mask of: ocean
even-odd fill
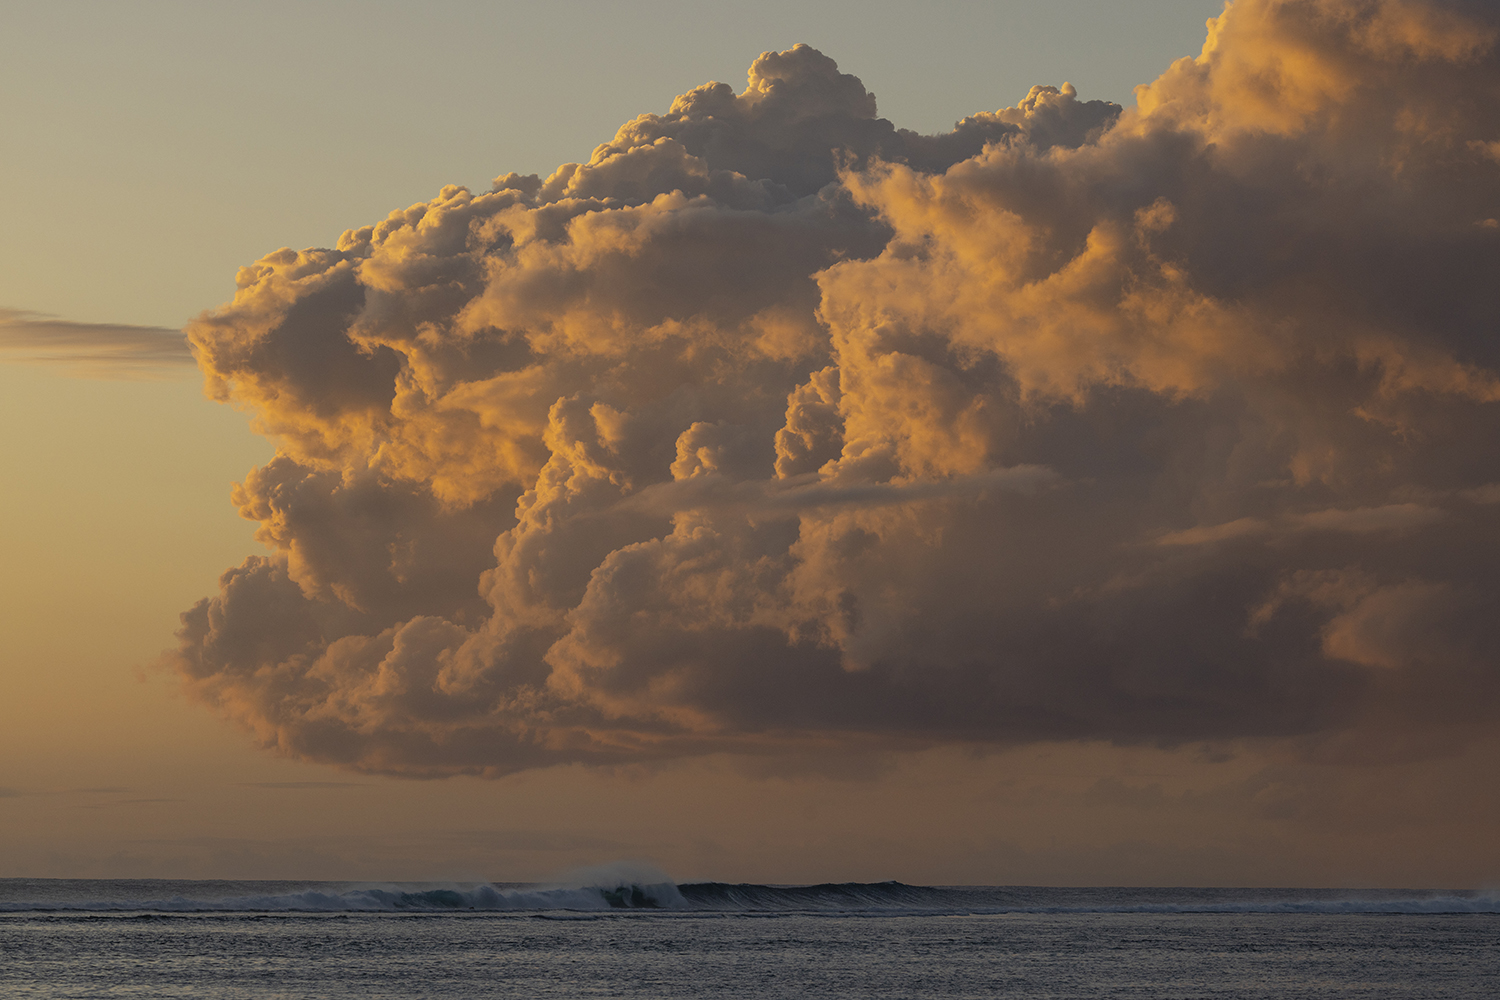
[[[596,878],[570,885],[28,879],[0,879],[0,998],[448,998],[531,997],[882,998],[1479,998],[1500,996],[1500,895],[1479,892],[1138,888],[932,887],[895,883],[780,886]]]

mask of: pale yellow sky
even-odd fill
[[[1491,783],[1500,745],[1491,739],[1383,763],[1354,755],[1312,758],[1269,738],[1126,748],[1053,740],[1007,749],[955,745],[913,752],[714,755],[593,768],[571,763],[497,778],[399,779],[280,756],[186,697],[160,660],[185,609],[214,592],[219,574],[264,549],[229,501],[230,488],[275,451],[236,408],[206,399],[198,374],[179,365],[135,370],[40,361],[0,346],[0,876],[533,880],[622,857],[656,863],[676,878],[787,882],[896,879],[916,883],[1480,886],[1500,879],[1491,844],[1500,809]],[[1073,81],[1080,96],[1130,103],[1130,84],[1152,81],[1176,55],[1194,55],[1218,2],[1132,4],[1130,17],[1092,4],[941,4],[918,20],[901,5],[784,5],[742,24],[733,5],[590,5],[571,35],[512,4],[379,5],[351,21],[348,4],[263,4],[247,19],[242,7],[152,3],[121,10],[76,3],[20,10],[0,47],[0,101],[12,155],[0,159],[0,306],[73,321],[175,328],[230,298],[235,270],[278,246],[321,246],[457,181],[484,190],[491,176],[583,159],[621,123],[714,76],[738,87],[753,56],[807,38],[867,83],[894,124],[934,133],[962,116],[1019,102],[1031,83]]]

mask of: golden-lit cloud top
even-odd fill
[[[1500,19],[1481,4],[1350,0],[1239,0],[1211,23],[1202,55],[1175,63],[1127,109],[1039,86],[1015,107],[964,118],[949,135],[921,136],[891,126],[858,80],[806,45],[759,57],[742,92],[707,83],[546,178],[506,174],[480,195],[458,187],[341,237],[335,249],[280,250],[241,270],[235,299],[188,328],[211,394],[246,409],[280,453],[236,488],[235,502],[276,554],[250,558],[186,615],[174,660],[189,690],[285,752],[373,771],[434,775],[697,754],[1084,738],[1163,743],[1253,736],[1296,737],[1330,752],[1399,757],[1493,719],[1500,697],[1497,555],[1500,303]]]

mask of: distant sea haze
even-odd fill
[[[1500,894],[1474,891],[916,886],[893,882],[795,886],[602,880],[576,885],[37,879],[0,879],[0,996],[57,997],[120,995],[221,997],[767,997],[1235,997],[1477,997],[1500,980]]]

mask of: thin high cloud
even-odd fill
[[[1500,18],[1489,6],[1419,0],[1239,0],[1211,24],[1201,56],[1176,61],[1128,109],[1039,86],[1016,106],[966,117],[947,136],[916,136],[880,118],[861,82],[806,45],[756,59],[744,91],[710,83],[626,124],[588,160],[542,177],[505,174],[479,195],[458,187],[341,236],[335,249],[280,250],[241,270],[236,298],[188,328],[211,394],[249,409],[280,453],[237,487],[233,500],[274,552],[225,572],[219,593],[186,612],[174,663],[192,694],[286,753],[374,772],[499,774],[562,762],[615,763],[724,751],[821,755],[972,742],[1091,739],[1160,744],[1252,737],[1289,740],[1304,752],[1383,760],[1461,742],[1500,709],[1500,586],[1493,456],[1500,453],[1500,225]]]
[[[71,322],[31,311],[0,308],[0,362],[45,364],[79,377],[101,379],[128,379],[178,377],[188,374],[195,362],[183,331],[147,326]]]
[[[364,787],[363,783],[355,782],[320,781],[289,781],[285,782],[242,782],[237,784],[243,787],[251,787],[273,789],[319,790],[341,788]]]

